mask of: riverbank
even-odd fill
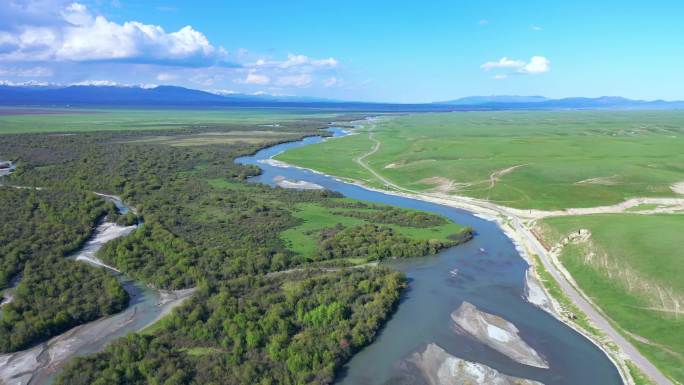
[[[625,383],[633,384],[629,364],[633,363],[643,372],[660,384],[673,384],[611,325],[610,321],[606,318],[577,286],[559,262],[542,244],[531,230],[534,220],[544,217],[622,211],[650,202],[670,205],[666,210],[672,210],[672,205],[678,206],[677,210],[681,208],[684,202],[679,199],[634,199],[617,205],[595,208],[561,210],[552,212],[546,211],[513,209],[473,198],[412,191],[393,184],[371,169],[369,170],[389,188],[385,189],[373,188],[359,181],[331,176],[309,169],[291,165],[275,159],[269,164],[276,167],[294,167],[330,177],[376,192],[438,204],[468,211],[481,218],[496,222],[503,231],[516,245],[521,255],[527,262],[532,273],[527,275],[529,282],[526,286],[543,288],[543,293],[547,300],[539,298],[539,291],[528,290],[528,300],[546,310],[559,320],[582,334],[604,351],[618,369]],[[564,295],[568,297],[576,307],[586,314],[590,323],[603,332],[606,336],[598,336],[574,322],[562,308],[559,301],[551,296],[548,289],[542,285],[536,266],[534,255],[538,255],[542,265],[558,283]],[[362,164],[365,157],[356,158],[358,164]],[[371,152],[376,151],[379,145],[376,143]],[[543,306],[547,302],[552,306]]]
[[[110,317],[106,317],[71,329],[67,332],[53,338],[30,349],[9,354],[0,355],[0,383],[11,385],[29,385],[50,383],[54,377],[72,357],[98,351],[105,347],[108,341],[123,336],[134,328],[138,330],[142,330],[158,320],[175,308],[194,293],[194,289],[181,290],[172,292],[161,291],[153,294],[146,292],[144,288],[133,283],[128,283],[126,289],[133,292],[131,300],[138,302],[122,312]],[[151,306],[144,306],[147,302]]]
[[[529,264],[520,256],[520,247],[494,222],[496,211],[486,215],[474,215],[472,211],[458,210],[450,206],[398,195],[395,191],[378,190],[303,168],[272,161],[271,157],[301,147],[330,140],[318,137],[271,147],[260,151],[250,158],[237,159],[238,163],[259,166],[263,171],[250,181],[276,186],[275,177],[282,176],[294,180],[303,180],[315,183],[349,198],[428,212],[448,217],[451,221],[476,228],[478,234],[472,241],[460,247],[449,249],[432,258],[413,260],[397,260],[387,264],[407,275],[411,281],[409,293],[376,341],[355,355],[339,374],[336,383],[342,385],[363,383],[380,385],[385,383],[407,380],[397,378],[396,366],[426,343],[439,341],[443,348],[463,359],[484,364],[510,375],[532,379],[543,383],[573,385],[580,383],[626,384],[616,366],[599,347],[551,314],[525,299],[536,290],[530,286],[532,274],[527,274],[529,283],[524,285]],[[524,338],[549,361],[551,369],[536,369],[500,357],[483,348],[483,344],[472,339],[454,334],[449,325],[450,315],[464,300],[510,321],[520,329]],[[343,136],[333,128],[334,137]]]
[[[109,241],[130,234],[138,225],[122,226],[104,219],[97,226],[87,241],[75,252],[67,258],[79,263],[88,263],[92,265],[105,268],[115,275],[129,295],[129,304],[123,311],[74,327],[63,333],[30,348],[16,352],[0,355],[0,385],[20,385],[49,384],[70,359],[74,357],[101,351],[114,339],[145,329],[166,315],[194,293],[194,288],[174,291],[160,290],[148,287],[127,278],[116,268],[105,264],[96,257],[97,252]],[[95,194],[113,202],[120,213],[135,211],[123,203],[119,197],[99,193]],[[20,282],[17,276],[12,284],[13,288]],[[10,302],[6,300],[2,304]]]

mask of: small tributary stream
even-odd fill
[[[125,310],[112,316],[104,317],[86,324],[78,326],[45,342],[28,349],[13,353],[0,355],[0,384],[11,385],[37,385],[50,384],[70,358],[101,351],[113,340],[129,333],[139,331],[157,320],[192,293],[192,289],[177,291],[163,291],[150,288],[109,268],[111,274],[115,274],[130,297],[129,305]],[[104,266],[95,256],[98,250],[108,241],[129,234],[137,226],[120,226],[114,223],[102,221],[82,248],[67,258],[100,266]],[[111,200],[122,214],[131,210],[118,197],[102,195],[106,199]]]
[[[608,357],[589,340],[525,299],[524,290],[525,273],[528,266],[513,244],[496,223],[480,218],[469,212],[433,203],[373,191],[329,176],[271,161],[272,157],[284,151],[321,142],[323,137],[309,137],[300,141],[282,144],[261,150],[254,155],[237,159],[237,163],[255,165],[262,169],[262,173],[251,181],[273,185],[284,179],[295,182],[307,182],[342,194],[346,197],[411,209],[417,209],[442,215],[459,224],[473,227],[477,234],[472,241],[449,249],[435,256],[408,260],[391,261],[386,264],[406,273],[410,281],[409,288],[403,297],[396,312],[383,328],[374,342],[359,352],[345,365],[336,382],[341,385],[383,385],[407,383],[401,372],[401,364],[411,354],[424,348],[427,344],[436,343],[453,356],[473,362],[484,364],[508,375],[535,380],[548,385],[620,385],[622,381],[617,369]],[[520,330],[520,336],[549,363],[549,370],[523,365],[477,341],[454,332],[450,315],[465,301],[472,303],[480,310],[499,316],[512,323]],[[330,128],[334,136],[344,136],[345,130]]]

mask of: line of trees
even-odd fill
[[[407,210],[398,208],[373,205],[365,210],[334,210],[333,213],[337,215],[361,219],[375,223],[384,224],[391,224],[408,227],[425,228],[433,227],[443,225],[448,223],[446,219],[440,216],[424,212]]]
[[[369,261],[383,260],[389,258],[407,258],[435,254],[444,249],[456,245],[457,241],[423,240],[413,239],[399,233],[390,227],[373,224],[365,224],[346,228],[340,225],[320,231],[318,235],[319,250],[316,255],[323,259],[354,258],[362,257]]]

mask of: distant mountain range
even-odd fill
[[[659,100],[649,101],[628,99],[623,97],[605,96],[593,98],[579,97],[556,99],[550,99],[540,96],[495,95],[496,96],[474,96],[453,100],[433,103],[439,105],[464,106],[477,106],[481,108],[502,109],[675,109],[684,108],[684,101],[669,101]]]
[[[261,94],[253,95],[202,91],[175,86],[158,86],[154,87],[99,85],[77,85],[65,86],[43,85],[14,85],[0,84],[0,106],[52,106],[56,107],[75,106],[109,106],[132,107],[170,106],[183,107],[280,107],[303,108],[340,109],[347,111],[373,111],[384,112],[407,111],[440,111],[466,109],[458,106],[443,106],[427,104],[407,104],[377,103],[342,101],[308,97]]]
[[[299,102],[322,102],[324,99],[301,97],[275,96],[266,94],[253,95],[228,93],[222,94],[174,86],[160,86],[152,87],[130,86],[95,85],[47,86],[22,86],[0,85],[0,103],[7,104],[22,104],[26,103],[41,104],[137,104],[152,105],[161,104],[200,105],[220,104],[231,102],[273,101],[278,102],[294,101]]]
[[[0,85],[0,105],[55,106],[199,106],[291,107],[302,107],[355,110],[390,111],[446,111],[469,110],[521,110],[544,109],[673,109],[684,108],[684,101],[665,101],[661,100],[649,101],[627,99],[622,97],[574,98],[550,99],[540,96],[495,95],[491,96],[473,96],[441,102],[417,104],[378,103],[344,101],[318,98],[294,96],[283,96],[263,94],[254,95],[203,91],[174,86],[142,87],[138,86],[92,85],[55,86],[17,85]]]
[[[506,95],[493,95],[491,96],[470,96],[448,101],[438,102],[434,102],[434,104],[455,105],[478,105],[496,103],[536,103],[550,100],[542,96],[528,96]]]

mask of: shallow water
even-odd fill
[[[322,137],[309,137],[301,141],[277,145],[260,151],[253,156],[236,159],[237,163],[257,165],[264,171],[251,181],[274,185],[275,177],[284,177],[289,180],[312,182],[351,198],[426,211],[442,215],[462,225],[473,226],[477,236],[470,242],[447,250],[435,256],[417,259],[397,261],[388,264],[408,274],[410,284],[396,312],[383,328],[376,341],[358,353],[345,365],[335,383],[344,385],[376,385],[391,384],[397,381],[397,366],[400,361],[429,343],[435,342],[456,357],[485,364],[505,374],[540,381],[547,385],[617,385],[622,383],[619,373],[608,357],[591,342],[544,311],[524,300],[524,276],[528,265],[519,254],[511,241],[495,223],[477,217],[466,211],[436,204],[372,191],[324,175],[293,167],[277,167],[264,161],[284,151],[323,141]],[[550,369],[540,369],[520,364],[474,340],[456,334],[452,331],[450,315],[464,301],[468,301],[484,311],[500,316],[516,325],[523,339],[549,362]],[[343,129],[328,129],[336,136],[345,135]]]

